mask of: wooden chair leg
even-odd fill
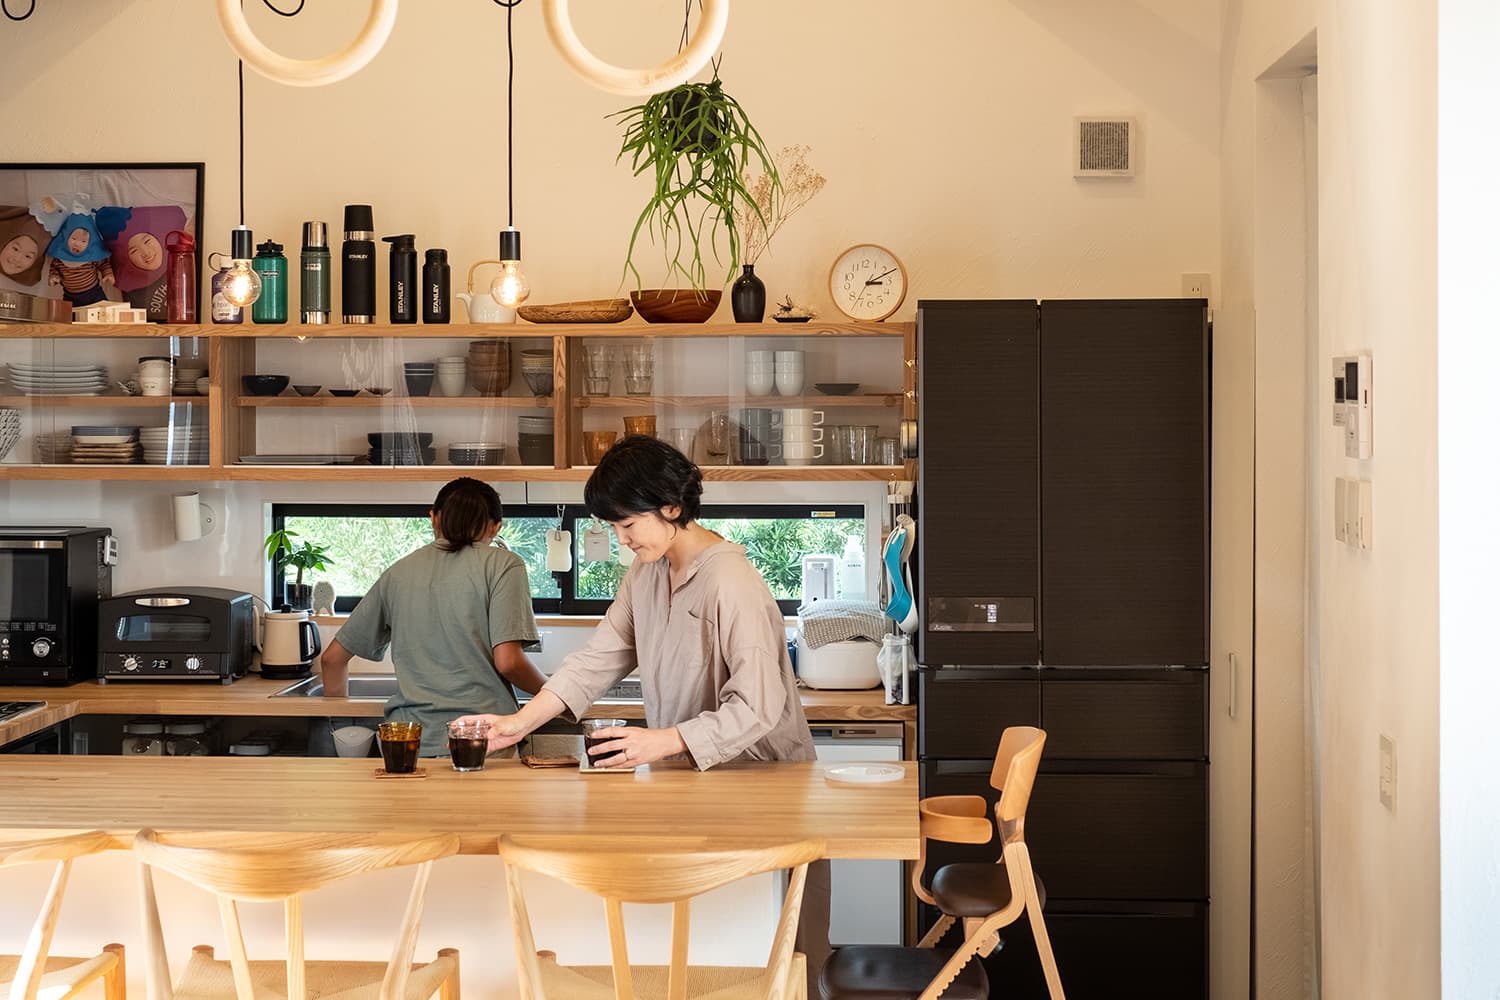
[[[124,945],[117,943],[112,943],[104,946],[103,952],[114,955],[115,961],[111,968],[106,972],[102,980],[105,1000],[126,1000],[126,983],[125,952]]]
[[[1065,1000],[1058,969],[1051,946],[1034,880],[1028,878],[1027,883],[1028,902],[1026,908],[1031,925],[1037,952],[1042,965],[1048,988],[1050,1000]]]
[[[919,941],[918,947],[925,948],[933,948],[953,925],[956,919],[952,916],[944,914],[935,922],[933,926]]]
[[[441,984],[439,996],[441,1000],[461,1000],[460,993],[459,953],[457,949],[446,948],[438,950],[438,958],[451,958],[453,962],[453,970],[447,978]]]

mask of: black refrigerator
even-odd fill
[[[1177,300],[923,301],[918,306],[918,443],[919,761],[923,795],[980,794],[994,801],[987,779],[1001,731],[1008,725],[1040,725],[1049,735],[1026,822],[1027,841],[1047,895],[1044,915],[1069,1000],[1140,995],[1166,1000],[1206,998],[1208,987],[1208,735],[1210,339],[1205,301]],[[986,960],[997,996],[1046,998],[1047,993],[1025,919],[1003,931],[1003,948]],[[928,872],[951,860],[994,860],[998,844],[931,846]]]

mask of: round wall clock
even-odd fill
[[[842,252],[834,261],[829,274],[829,291],[837,308],[851,319],[859,321],[876,321],[885,319],[894,313],[904,301],[907,289],[907,275],[901,262],[890,250],[875,244],[857,244]]]

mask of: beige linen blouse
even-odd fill
[[[814,760],[814,750],[787,654],[783,617],[764,581],[736,543],[723,542],[708,548],[689,566],[675,592],[671,587],[667,559],[636,563],[629,569],[609,610],[585,647],[567,657],[545,687],[564,702],[573,721],[612,685],[638,667],[648,727],[677,727],[695,767],[706,769],[731,760]]]

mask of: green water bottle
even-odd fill
[[[288,315],[287,272],[288,264],[281,245],[273,241],[267,241],[258,245],[256,254],[250,264],[262,279],[262,291],[251,307],[253,322],[286,324]]]

